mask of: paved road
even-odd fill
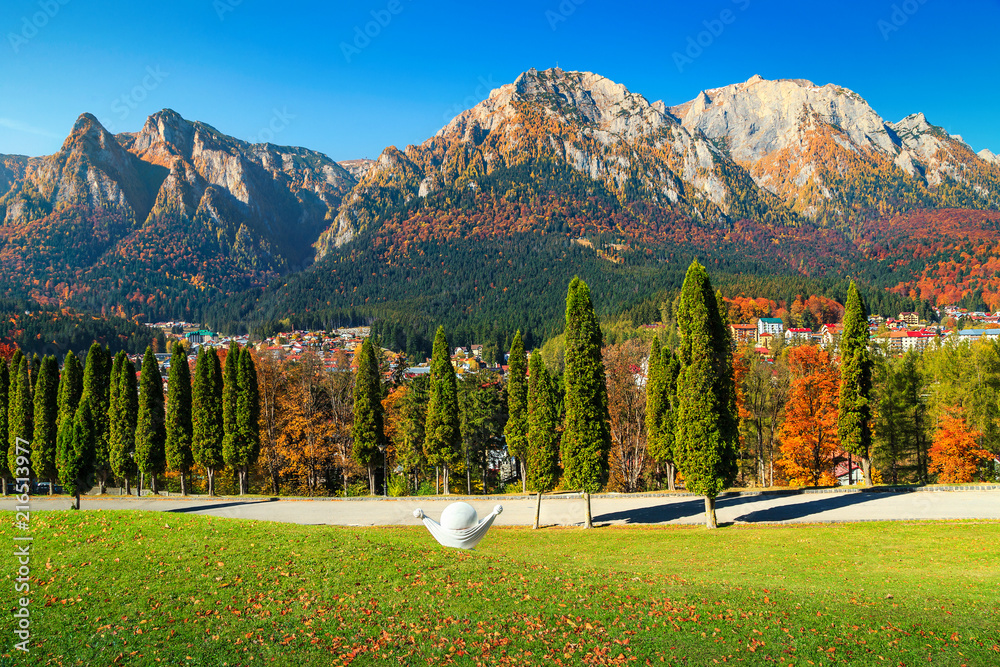
[[[940,519],[1000,519],[1000,490],[952,492],[866,493],[848,492],[789,495],[731,495],[718,499],[717,511],[719,523],[784,523]],[[398,499],[332,500],[261,499],[147,498],[105,496],[82,498],[83,509],[121,509],[187,513],[303,524],[358,525],[420,525],[411,513],[417,506],[436,519],[447,504],[457,499],[412,498]],[[692,496],[610,496],[593,497],[591,505],[595,524],[698,524],[703,522],[704,501]],[[468,499],[482,517],[497,504],[503,504],[504,511],[495,525],[531,525],[534,518],[534,498]],[[578,497],[543,497],[541,512],[541,525],[581,525],[584,517],[584,501]],[[71,502],[67,497],[32,497],[31,511],[66,510]],[[14,510],[15,501],[11,497],[0,499],[0,510]]]

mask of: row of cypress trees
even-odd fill
[[[646,419],[649,453],[667,468],[668,489],[674,489],[676,472],[683,474],[686,489],[705,497],[706,526],[716,528],[716,497],[735,481],[738,469],[738,431],[737,392],[733,367],[733,344],[721,292],[714,291],[706,269],[695,260],[689,267],[681,291],[677,313],[679,345],[675,353],[654,340],[648,365],[646,391]],[[565,367],[565,417],[560,449],[565,485],[591,494],[607,484],[610,437],[605,369],[601,357],[602,335],[587,285],[576,277],[570,284],[567,296]],[[518,333],[511,348],[508,370],[509,420],[505,430],[509,454],[522,461],[522,478],[539,492],[553,488],[558,478],[556,455],[558,400],[540,354],[531,355],[530,375],[525,383],[525,353]],[[871,434],[871,364],[867,312],[856,286],[852,281],[846,304],[841,352],[842,387],[838,425],[846,449],[861,458],[869,485]]]
[[[138,383],[135,368],[123,351],[113,357],[96,342],[88,350],[85,367],[71,350],[66,354],[61,373],[55,356],[48,356],[33,364],[17,350],[8,363],[0,363],[0,469],[4,494],[16,467],[16,443],[20,440],[30,443],[32,473],[36,480],[49,482],[50,494],[57,481],[79,502],[80,492],[98,483],[103,493],[112,476],[123,481],[128,494],[132,477],[138,476],[140,494],[145,479],[154,493],[158,491],[158,476],[167,470],[180,473],[182,493],[188,493],[188,480],[193,464],[205,468],[209,493],[215,493],[215,474],[222,465],[231,466],[237,475],[240,493],[248,493],[249,470],[259,454],[259,400],[255,365],[250,351],[233,344],[228,351],[225,374],[216,350],[198,351],[193,392],[186,352],[179,343],[173,346],[165,412],[160,370],[151,347],[146,350]]]
[[[158,475],[167,469],[179,472],[183,493],[193,464],[205,468],[209,493],[215,493],[215,472],[226,464],[237,474],[240,493],[248,493],[249,470],[259,455],[257,378],[251,352],[231,345],[224,371],[214,349],[198,353],[193,391],[186,356],[179,344],[173,348],[167,409],[164,413],[162,379],[151,348],[147,348],[137,392],[134,368],[122,352],[112,362],[107,352],[96,343],[89,351],[85,370],[70,352],[60,375],[54,356],[31,363],[17,352],[9,367],[0,363],[1,436],[8,445],[4,483],[14,467],[15,439],[33,440],[32,466],[38,479],[60,480],[67,489],[78,494],[94,473],[103,490],[109,474],[126,481],[138,472],[140,491],[146,475],[155,493]],[[677,310],[679,344],[676,354],[654,342],[647,377],[647,426],[650,454],[667,467],[669,488],[673,488],[675,471],[683,473],[686,488],[705,497],[707,525],[715,527],[715,498],[736,479],[738,426],[732,347],[725,309],[703,266],[694,261],[687,271]],[[524,484],[542,492],[556,486],[561,458],[564,484],[591,494],[606,485],[611,444],[601,330],[586,283],[574,277],[567,292],[564,417],[560,439],[558,392],[540,354],[531,354],[530,369],[519,331],[514,338],[508,362],[508,421],[504,430],[509,453],[520,461]],[[841,351],[842,386],[839,425],[844,446],[861,458],[869,481],[871,359],[868,354],[867,313],[853,282],[847,300]],[[445,492],[449,489],[449,472],[462,455],[457,381],[444,328],[439,326],[434,341],[423,451],[429,463],[442,469]],[[373,343],[367,339],[360,350],[354,393],[353,457],[367,467],[372,494],[377,453],[385,449],[381,375]]]

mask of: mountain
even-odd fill
[[[847,223],[915,207],[961,206],[992,209],[1000,205],[1000,165],[984,155],[977,156],[961,138],[930,124],[921,112],[894,123],[885,121],[855,92],[834,84],[819,86],[801,78],[771,81],[755,76],[743,83],[703,91],[693,100],[669,109],[689,131],[704,134],[750,173],[757,185],[778,195],[795,210],[808,217]]]
[[[152,306],[150,316],[173,304],[203,301],[199,292],[223,295],[263,285],[278,275],[302,268],[313,260],[311,245],[330,222],[343,197],[357,182],[348,171],[321,153],[302,148],[249,143],[230,137],[204,123],[188,121],[172,110],[164,110],[149,117],[140,132],[112,135],[90,113],[80,116],[58,154],[39,158],[3,157],[0,172],[0,219],[0,264],[40,301],[134,310]]]
[[[858,94],[837,85],[817,86],[805,80],[766,81],[757,76],[744,83],[702,92],[694,101],[671,107],[647,99],[595,73],[529,70],[416,146],[386,148],[343,201],[332,224],[318,237],[316,265],[269,288],[254,310],[261,319],[277,319],[290,313],[319,324],[338,313],[360,311],[408,321],[409,330],[390,332],[397,342],[432,334],[431,323],[446,322],[468,337],[489,338],[489,328],[545,327],[558,320],[566,280],[579,272],[619,308],[656,291],[676,288],[691,257],[699,257],[725,285],[748,285],[746,276],[767,276],[772,297],[785,300],[802,280],[836,290],[846,275],[879,287],[868,299],[886,312],[944,292],[912,288],[922,273],[892,245],[892,233],[907,233],[907,249],[940,218],[952,229],[991,228],[992,218],[970,209],[998,208],[998,166],[916,113],[895,124],[884,120]],[[948,295],[979,302],[992,295],[973,280]],[[940,257],[935,248],[924,248],[927,263]],[[929,209],[942,209],[942,215],[908,216]],[[882,290],[892,288],[901,299],[892,300]]]
[[[344,202],[333,225],[319,239],[316,250],[319,257],[349,241],[377,221],[385,210],[411,205],[436,193],[484,189],[489,178],[497,196],[504,196],[510,182],[516,188],[542,171],[584,184],[587,194],[615,199],[622,209],[639,202],[663,211],[711,224],[727,219],[753,216],[787,218],[780,200],[757,187],[745,172],[698,132],[688,132],[659,102],[654,103],[599,75],[585,72],[539,71],[532,69],[519,76],[514,82],[492,91],[488,99],[458,116],[423,144],[404,149],[387,148]],[[609,231],[617,228],[613,221],[596,219],[590,231]],[[467,232],[479,234],[481,225],[473,225]],[[583,225],[573,230],[582,235]]]
[[[166,109],[150,116],[138,132],[111,135],[91,114],[81,115],[58,154],[44,157],[0,156],[0,295],[144,318],[201,320],[215,327],[318,325],[376,320],[397,347],[424,350],[438,322],[456,330],[457,341],[487,340],[521,328],[535,345],[558,328],[566,282],[577,274],[590,281],[609,315],[677,288],[692,257],[698,257],[729,292],[786,301],[804,291],[840,299],[847,275],[867,285],[869,303],[888,314],[918,307],[917,299],[957,299],[969,304],[1000,303],[1000,280],[993,275],[1000,244],[994,210],[1000,208],[1000,160],[988,150],[979,153],[920,114],[886,122],[862,97],[844,87],[795,79],[750,81],[701,92],[693,101],[673,106],[648,99],[596,73],[529,69],[417,145],[386,148],[377,159],[334,160],[305,148],[247,143]]]
[[[977,153],[977,156],[986,162],[995,163],[1000,163],[1000,156],[993,153],[988,149],[983,149]]]

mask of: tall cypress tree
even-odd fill
[[[7,483],[10,472],[7,467],[8,431],[8,412],[9,404],[10,376],[6,359],[0,359],[0,479],[3,495],[7,495]]]
[[[536,350],[530,357],[527,393],[528,433],[527,432],[528,485],[531,490],[543,492],[553,489],[558,481],[559,416],[556,389],[540,352]]]
[[[8,459],[11,405],[17,393],[17,380],[19,365],[23,355],[19,349],[15,349],[14,353],[7,364],[7,399],[4,416],[6,427],[3,433],[4,438],[0,446],[2,450],[2,460],[0,460],[0,468],[3,472],[3,488],[5,495],[7,492],[7,483],[8,477],[13,477],[13,471],[8,470]]]
[[[31,361],[31,365],[29,370],[32,395],[34,394],[35,387],[38,381],[41,371],[42,359],[38,353],[33,353]]]
[[[358,369],[354,387],[353,422],[352,434],[353,438],[352,456],[356,462],[367,467],[370,485],[370,493],[375,496],[375,467],[380,449],[385,446],[384,417],[382,403],[382,384],[378,361],[370,338],[366,338],[363,343],[358,360]],[[384,483],[388,483],[387,475]]]
[[[602,334],[592,303],[589,288],[585,282],[576,277],[570,283],[566,300],[565,351],[565,428],[562,439],[562,459],[566,484],[571,488],[580,489],[587,493],[599,491],[607,480],[611,442],[605,369],[601,354]],[[586,525],[591,525],[589,516]]]
[[[255,364],[249,349],[243,349],[238,360],[236,419],[237,445],[234,467],[239,475],[241,494],[249,493],[249,470],[256,462],[259,455],[259,423],[260,413],[259,392]]]
[[[722,371],[717,378],[716,387],[716,395],[720,397],[720,402],[723,408],[721,412],[720,431],[727,442],[733,442],[734,452],[732,479],[729,483],[733,482],[738,474],[739,426],[739,419],[737,399],[738,395],[736,382],[733,352],[735,348],[731,332],[727,306],[720,290],[716,290],[715,294],[720,326],[720,343],[722,347],[718,352]]]
[[[675,490],[676,457],[674,451],[676,416],[678,362],[675,356],[669,348],[662,348],[659,339],[653,339],[648,365],[646,391],[646,421],[648,450],[651,457],[663,464],[666,470],[668,489]]]
[[[66,454],[72,447],[73,420],[80,402],[83,390],[83,368],[78,358],[72,351],[68,351],[64,359],[63,366],[59,379],[57,415],[56,422],[57,430],[56,453],[55,463],[59,478],[62,480]]]
[[[8,363],[9,373],[9,380],[12,385],[16,381],[17,372],[21,360],[24,356],[20,349],[16,348]],[[12,396],[13,387],[10,388]]]
[[[115,413],[115,407],[120,391],[120,377],[123,366],[123,360],[127,355],[123,352],[117,352],[112,359],[109,381],[108,415],[109,429],[109,457],[110,455],[110,448],[113,416]]]
[[[192,390],[187,355],[180,342],[174,344],[171,357],[171,365],[168,377],[168,395],[167,399],[165,455],[168,468],[180,474],[181,488],[182,495],[187,495],[187,477],[193,460],[192,451]]]
[[[227,439],[236,432],[236,410],[238,391],[238,376],[240,347],[232,341],[226,355],[226,362],[223,368],[223,384],[222,405],[224,434]]]
[[[734,481],[737,471],[737,416],[735,412],[735,390],[729,338],[707,272],[697,261],[692,261],[682,287],[677,316],[680,339],[679,353],[680,369],[677,385],[678,400],[675,451],[687,490],[705,496],[706,523],[709,528],[716,528],[715,499],[720,492]]]
[[[522,490],[527,490],[528,429],[527,382],[527,358],[519,329],[515,334],[508,356],[507,388],[508,400],[508,418],[504,431],[508,454],[519,461],[522,481]]]
[[[108,476],[110,472],[108,438],[109,432],[108,408],[110,369],[110,362],[106,350],[98,343],[94,342],[89,349],[84,369],[82,401],[89,401],[91,405],[91,417],[93,421],[95,440],[93,467],[98,479],[101,493],[104,493]]]
[[[89,481],[94,468],[94,460],[98,434],[90,401],[81,400],[70,426],[70,445],[66,450],[62,467],[59,472],[60,480],[65,490],[75,497],[75,509],[80,509],[80,493],[89,487]]]
[[[428,463],[443,468],[444,492],[450,494],[449,481],[449,470],[461,457],[461,437],[457,382],[454,368],[451,362],[450,350],[443,326],[439,326],[435,336],[432,352],[428,409],[425,430],[424,452]]]
[[[17,444],[19,440],[30,444],[33,436],[33,407],[29,369],[29,360],[23,356],[19,361],[16,377],[12,374],[8,414],[8,435],[7,468],[12,474],[19,467],[16,463],[17,453]],[[26,446],[23,442],[21,448]]]
[[[111,475],[122,479],[117,473],[114,459],[116,454],[114,441],[116,436],[114,421],[117,415],[115,407],[119,404],[121,376],[123,369],[123,359],[127,358],[123,352],[119,352],[111,358],[111,369],[109,378],[108,417],[108,463]]]
[[[47,479],[50,483],[49,494],[51,494],[58,475],[55,459],[57,439],[58,389],[59,378],[58,363],[54,356],[45,356],[41,365],[33,399],[34,437],[31,448],[31,459],[33,472],[37,480]]]
[[[222,445],[224,434],[223,426],[222,373],[219,358],[214,349],[200,350],[196,364],[192,406],[192,452],[195,463],[205,468],[209,495],[215,495],[215,471],[224,464]]]
[[[138,398],[135,368],[124,352],[119,352],[115,358],[112,375],[112,391],[109,412],[109,459],[111,470],[116,477],[124,482],[124,493],[130,493],[130,477],[136,473],[135,452],[135,432],[137,424]]]
[[[151,491],[155,494],[158,490],[156,476],[165,470],[165,441],[166,437],[162,377],[152,347],[147,347],[142,363],[139,384],[137,421],[135,437],[135,458],[138,469],[143,476],[149,478]],[[140,478],[139,493],[141,494],[143,480]]]
[[[871,417],[872,361],[869,348],[870,338],[867,309],[853,280],[849,288],[845,308],[840,346],[841,385],[838,418],[838,432],[843,448],[861,460],[866,486],[872,486],[871,471],[871,446],[872,442]]]
[[[233,341],[228,348],[223,369],[223,383],[222,404],[223,426],[224,435],[222,451],[225,465],[233,468],[235,473],[238,459],[237,451],[240,449],[236,421],[238,393],[239,358],[241,348]]]

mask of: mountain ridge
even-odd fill
[[[464,265],[449,248],[492,248],[498,279],[480,277],[460,293],[505,300],[497,284],[517,277],[513,261],[536,262],[535,248],[554,261],[584,261],[661,271],[694,254],[738,270],[769,271],[814,277],[846,271],[865,261],[879,282],[892,253],[869,253],[864,244],[887,244],[881,229],[928,230],[904,216],[909,210],[942,209],[949,224],[979,229],[981,216],[946,211],[1000,208],[1000,160],[988,150],[979,153],[917,112],[896,122],[886,121],[858,94],[836,83],[819,86],[805,79],[766,80],[756,75],[745,82],[704,90],[690,101],[667,107],[599,74],[555,69],[526,71],[450,121],[420,144],[385,148],[378,158],[337,161],[308,148],[248,143],[166,108],[149,116],[138,131],[110,134],[92,114],[81,114],[58,153],[40,157],[0,155],[0,262],[9,277],[4,289],[48,302],[151,317],[227,311],[262,318],[255,296],[269,284],[278,285],[265,316],[279,316],[286,282],[308,309],[367,308],[398,288],[389,278],[379,279],[385,294],[357,289],[387,266],[402,277],[417,264],[432,272],[419,253],[443,252],[442,276],[453,276]],[[884,287],[927,294],[926,285],[946,275],[911,267]],[[447,283],[431,273],[425,285],[447,296]],[[728,260],[724,253],[746,254],[746,262]],[[967,291],[982,290],[979,281],[965,281]],[[452,308],[474,308],[451,299]]]

